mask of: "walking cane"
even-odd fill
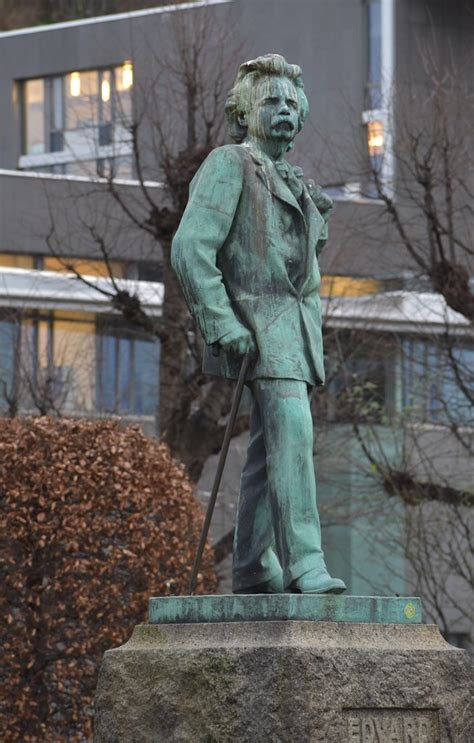
[[[189,594],[193,595],[196,585],[198,572],[204,549],[216,501],[221,480],[234,427],[242,395],[244,385],[251,358],[251,354],[247,353],[243,358],[231,408],[230,414],[225,433],[218,463],[216,474],[207,509],[206,515],[194,564],[189,586]]]

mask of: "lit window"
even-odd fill
[[[79,72],[72,72],[69,77],[69,91],[71,97],[79,97],[81,94],[81,78]]]
[[[117,92],[117,119],[126,123],[130,119],[132,108],[133,66],[127,61],[121,68],[115,68],[115,84]]]
[[[368,121],[368,147],[370,156],[373,157],[383,155],[384,147],[384,126],[382,121]]]
[[[383,164],[385,140],[384,133],[384,125],[383,121],[377,120],[369,120],[367,126],[367,143],[370,162],[370,173],[369,180],[366,186],[365,195],[371,198],[377,198],[380,194],[380,182],[377,182],[377,176],[381,177]]]
[[[320,291],[322,297],[339,297],[343,296],[352,297],[365,296],[369,294],[375,294],[381,290],[381,282],[374,279],[364,278],[356,278],[339,275],[322,275]]]
[[[101,96],[102,106],[109,112],[110,107],[111,95],[111,75],[110,71],[106,71],[102,73],[101,86]],[[105,118],[110,118],[110,112],[109,115]]]
[[[131,62],[125,62],[121,70],[121,82],[117,84],[119,90],[127,90],[131,88],[133,84],[133,70]]]
[[[54,391],[63,412],[86,411],[92,411],[95,406],[94,374],[96,366],[96,352],[95,319],[92,314],[84,312],[55,312],[53,324],[54,341],[52,359],[52,377],[54,381]]]
[[[10,412],[13,406],[22,411],[90,414],[94,412],[155,416],[158,404],[159,364],[160,350],[159,343],[138,330],[127,328],[121,318],[98,318],[93,313],[70,311],[45,311],[24,313],[0,310],[0,414]]]
[[[64,257],[60,259],[50,256],[45,256],[43,260],[43,268],[47,271],[56,271],[64,273],[69,273],[73,270],[77,270],[81,275],[109,278],[111,272],[115,278],[123,278],[125,274],[125,267],[124,263],[117,261],[110,261],[108,266],[105,261],[94,259],[85,259]]]
[[[24,141],[24,155],[40,155],[46,153],[63,152],[60,164],[61,172],[74,172],[74,162],[88,161],[90,165],[86,169],[86,175],[95,175],[103,169],[104,163],[99,161],[105,156],[110,159],[110,153],[100,153],[100,148],[120,145],[124,156],[122,145],[129,140],[129,130],[132,113],[133,67],[131,62],[126,62],[120,66],[104,70],[73,71],[66,75],[25,81],[23,85]],[[33,162],[20,166],[48,172],[52,166],[50,158],[45,164]],[[131,169],[131,158],[112,171]],[[70,154],[70,162],[66,159],[65,155]]]
[[[98,71],[82,72],[83,73],[73,72],[68,76],[66,84],[66,130],[73,130],[89,126],[96,126],[98,123]]]
[[[0,267],[8,267],[15,268],[30,269],[34,267],[34,261],[32,256],[27,255],[23,255],[0,253]]]
[[[0,315],[0,379],[2,383],[0,391],[0,410],[6,412],[13,405],[22,412],[35,411],[44,414],[55,412],[72,412],[91,413],[95,406],[95,368],[96,364],[95,317],[92,313],[74,312],[35,312],[28,313],[11,313],[8,317]]]
[[[25,81],[24,89],[25,138],[25,149],[28,154],[39,154],[45,151],[45,90],[44,80],[39,79]]]

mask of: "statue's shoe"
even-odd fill
[[[282,576],[279,576],[268,581],[253,585],[244,589],[233,590],[233,594],[280,594],[285,592],[284,589]]]
[[[342,594],[346,589],[346,584],[340,579],[332,578],[324,568],[322,571],[312,570],[302,576],[298,579],[292,582],[289,589],[291,593],[330,594]]]

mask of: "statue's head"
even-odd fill
[[[274,139],[287,142],[289,150],[296,135],[300,131],[309,112],[309,108],[303,85],[301,67],[288,63],[283,56],[276,54],[268,54],[242,64],[233,87],[229,93],[225,107],[231,136],[237,143],[241,143],[248,137],[263,139]]]

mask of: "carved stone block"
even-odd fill
[[[170,743],[176,741],[206,743],[470,743],[469,693],[470,677],[467,653],[447,645],[436,627],[418,624],[386,624],[302,621],[236,621],[217,623],[143,625],[136,627],[128,644],[105,653],[96,696],[95,743]]]

